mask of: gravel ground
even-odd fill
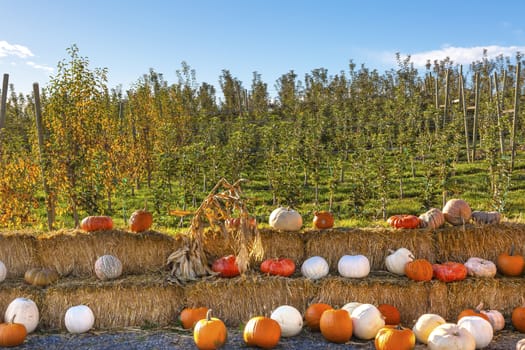
[[[45,350],[70,349],[82,350],[86,349],[107,350],[111,349],[142,350],[187,349],[196,349],[191,332],[178,328],[166,328],[151,330],[128,329],[112,332],[93,332],[76,335],[65,333],[34,333],[29,335],[24,344],[15,349],[41,349]],[[327,342],[320,334],[303,330],[301,334],[295,337],[281,339],[276,349],[300,350],[309,349],[374,349],[373,341],[351,341],[345,344],[335,344]],[[517,341],[525,337],[525,335],[509,330],[504,330],[496,334],[491,344],[485,350],[513,350]],[[228,343],[221,349],[250,349],[243,343],[242,332],[237,329],[228,329]],[[418,344],[415,349],[427,349],[426,345]]]

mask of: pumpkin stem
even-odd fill
[[[145,197],[144,202],[144,211],[147,211],[147,200]]]
[[[476,306],[475,311],[478,313],[480,313],[483,308],[484,305],[483,302],[480,302],[479,305]]]
[[[208,310],[206,314],[206,319],[208,322],[211,321],[211,320],[212,315],[211,317],[211,311],[213,310],[209,309]]]
[[[9,323],[13,324],[14,322],[14,320],[16,316],[16,314],[14,314]]]
[[[512,244],[510,250],[509,255],[511,256],[515,255],[514,254],[515,247],[514,244]]]

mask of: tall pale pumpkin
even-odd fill
[[[38,308],[36,304],[33,300],[26,298],[21,297],[13,300],[8,306],[5,312],[4,320],[9,320],[9,322],[18,323],[24,325],[26,329],[28,334],[35,330],[39,322],[39,312]]]
[[[436,314],[422,314],[418,319],[413,327],[413,331],[415,335],[417,340],[422,343],[427,344],[428,342],[428,338],[431,332],[437,327],[441,325],[446,323],[446,320],[440,316]]]
[[[447,222],[453,225],[462,225],[468,223],[471,218],[472,211],[470,207],[467,202],[461,199],[450,199],[445,205],[442,211],[445,219]]]
[[[271,314],[270,318],[278,322],[281,329],[281,337],[291,337],[296,335],[300,333],[302,329],[303,325],[303,317],[301,313],[294,307],[289,305],[283,305],[276,308]]]
[[[374,305],[368,304],[362,304],[353,310],[351,316],[353,324],[353,335],[360,339],[367,340],[374,339],[378,331],[385,326],[385,322],[383,316],[379,310]]]
[[[457,324],[461,328],[463,328],[467,330],[471,333],[475,340],[476,348],[479,349],[483,348],[489,345],[493,338],[493,330],[492,326],[489,321],[477,316],[467,316],[460,319]]]

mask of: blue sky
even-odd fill
[[[395,67],[395,53],[410,54],[415,65],[422,69],[427,59],[441,59],[448,56],[455,62],[467,65],[481,56],[485,47],[491,55],[502,54],[513,58],[517,51],[525,52],[525,0],[508,1],[410,1],[260,0],[185,0],[143,0],[92,0],[88,1],[72,0],[0,0],[0,73],[8,73],[17,92],[29,92],[34,81],[44,87],[56,72],[57,62],[68,58],[66,49],[76,43],[81,56],[89,58],[91,68],[108,68],[108,87],[120,85],[126,90],[151,68],[162,74],[169,84],[177,81],[176,72],[184,60],[195,70],[198,83],[206,82],[217,86],[222,70],[227,69],[249,89],[254,71],[258,72],[272,95],[276,79],[293,69],[304,82],[304,74],[321,67],[328,69],[329,75],[347,71],[349,60],[380,71]]]

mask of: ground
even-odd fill
[[[56,350],[60,349],[97,350],[123,349],[130,350],[153,350],[176,349],[196,349],[191,332],[175,327],[168,328],[144,330],[138,329],[127,329],[110,332],[92,332],[77,335],[65,333],[34,333],[29,335],[24,344],[16,349],[35,349]],[[326,342],[320,333],[312,333],[305,329],[298,336],[287,338],[281,338],[276,350],[332,349],[375,349],[373,341],[362,341],[353,339],[349,342],[344,344],[335,344]],[[511,330],[504,330],[497,333],[489,346],[484,349],[489,350],[511,350],[515,349],[517,341],[525,337],[525,335]],[[249,349],[242,340],[242,332],[238,329],[228,329],[228,343],[221,349]],[[427,345],[417,344],[416,349],[427,349]]]

